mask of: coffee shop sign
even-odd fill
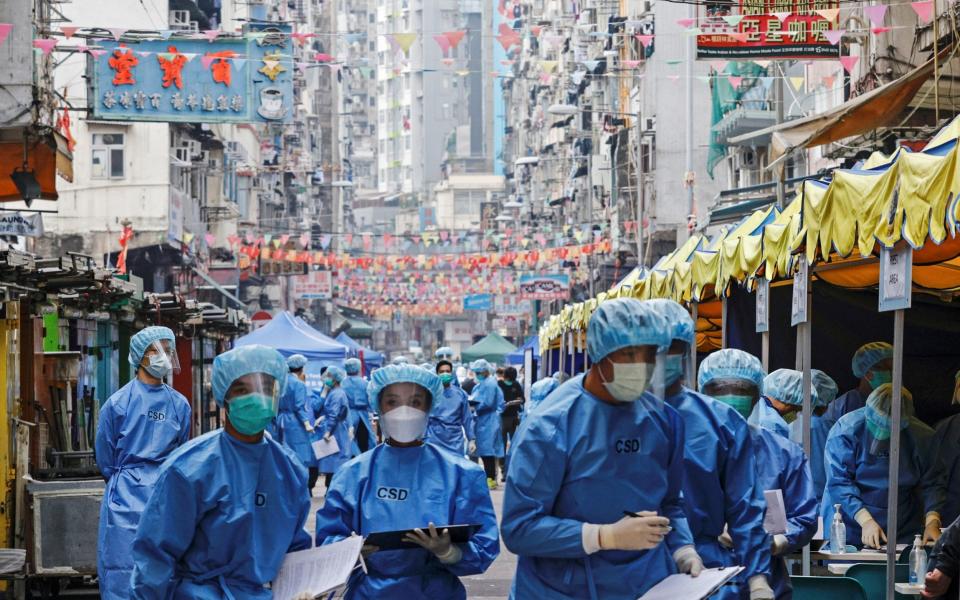
[[[157,40],[124,40],[102,44],[102,52],[91,53],[88,64],[90,105],[95,119],[137,121],[223,123],[284,122],[290,119],[293,102],[292,76],[295,70],[289,26],[261,23],[247,26],[240,37],[221,36],[214,40],[176,37]]]

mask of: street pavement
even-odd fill
[[[516,568],[517,557],[510,554],[501,541],[501,553],[485,574],[467,577],[462,579],[467,591],[468,599],[473,600],[507,600]],[[307,528],[311,533],[315,531],[314,515],[323,503],[321,482],[318,486],[313,499],[313,509],[307,524]],[[500,488],[491,492],[492,499],[499,523],[501,518],[501,511],[503,499],[503,483]]]

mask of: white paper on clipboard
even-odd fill
[[[311,444],[316,459],[319,460],[328,456],[338,453],[340,449],[335,437],[332,436],[326,440],[322,438],[316,441]]]
[[[273,597],[279,600],[290,600],[303,593],[310,594],[315,597],[344,589],[359,559],[364,538],[352,536],[341,541],[301,551],[288,553],[272,586]]]
[[[719,568],[703,569],[699,576],[695,578],[686,574],[678,574],[672,575],[663,580],[637,600],[701,600],[710,596],[718,590],[723,584],[732,579],[743,570],[743,566]]]

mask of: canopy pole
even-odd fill
[[[722,311],[721,320],[721,348],[726,349],[728,346],[728,341],[727,337],[728,333],[727,318],[728,307],[727,306],[727,297],[725,293],[722,293],[721,300],[721,307]]]
[[[566,334],[562,332],[560,341],[559,358],[559,370],[561,373],[565,373],[565,364],[566,344],[567,346],[566,338]]]
[[[802,426],[802,446],[806,456],[811,456],[812,399],[812,375],[811,371],[812,353],[812,291],[808,287],[807,302],[807,320],[801,324],[802,344],[802,359],[803,363],[802,372],[803,397],[802,412],[804,416]],[[811,564],[810,547],[809,543],[802,548],[802,576],[810,576]]]
[[[897,557],[899,469],[900,443],[900,425],[902,417],[901,405],[903,372],[902,365],[903,359],[904,309],[899,309],[894,312],[893,363],[892,383],[893,389],[893,396],[891,410],[891,423],[888,500],[887,519],[887,538],[886,597],[891,598],[895,597],[895,569]]]

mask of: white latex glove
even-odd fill
[[[304,424],[305,430],[309,433],[313,433],[314,431],[314,427],[309,421],[305,421]]]
[[[725,526],[724,530],[718,538],[719,543],[726,548],[731,549],[734,547],[733,541],[726,526]]]
[[[327,442],[331,439],[332,436],[330,432],[327,432],[323,434],[323,440]]]
[[[750,600],[775,600],[775,596],[773,591],[764,575],[755,575],[749,579]]]
[[[314,423],[314,427],[320,427],[320,426],[323,422],[326,419],[322,416],[318,418],[317,418],[315,422]]]
[[[879,524],[872,516],[866,508],[862,508],[856,513],[855,519],[861,527],[862,531],[862,535],[861,540],[864,547],[875,548],[879,549],[887,540],[886,536]]]
[[[700,574],[704,567],[702,559],[696,551],[694,545],[686,545],[678,549],[673,555],[674,560],[680,573],[690,574],[692,577],[696,577]]]
[[[655,547],[662,542],[664,538],[670,530],[668,518],[659,516],[655,512],[643,511],[636,517],[627,516],[612,524],[601,525],[599,533],[601,548],[605,550],[647,550]]]
[[[771,547],[771,552],[773,556],[778,556],[784,553],[787,549],[789,542],[785,535],[781,534],[775,534],[773,537]]]
[[[407,533],[404,538],[404,541],[417,544],[435,554],[440,561],[445,564],[452,564],[458,562],[462,558],[462,553],[459,548],[453,545],[448,529],[443,529],[442,532],[438,532],[433,522],[428,523],[428,532],[425,532],[421,529],[414,529],[412,533]]]
[[[355,434],[355,428],[353,427],[349,427],[348,432],[348,436],[350,440],[354,440]]]
[[[941,519],[939,513],[932,511],[926,514],[924,532],[922,540],[924,545],[934,544],[941,536]]]
[[[477,449],[477,445],[475,440],[469,440],[468,445],[468,453],[472,455],[474,455],[475,454]]]

